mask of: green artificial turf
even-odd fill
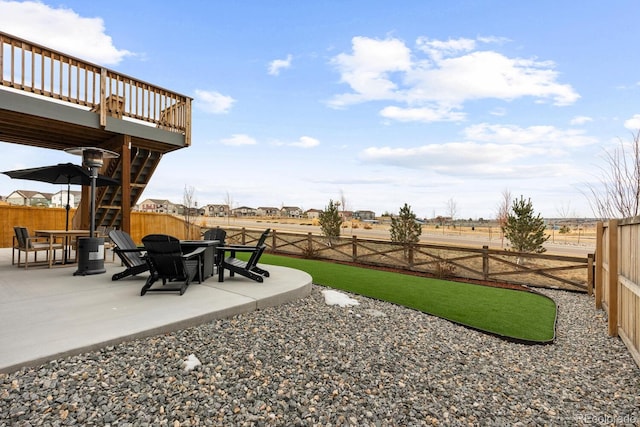
[[[547,297],[536,293],[429,278],[358,267],[322,261],[294,258],[266,254],[261,257],[261,263],[284,266],[304,271],[311,275],[314,283],[405,306],[471,327],[517,340],[536,342],[551,342],[555,336],[556,305],[554,301]]]

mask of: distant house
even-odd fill
[[[302,216],[302,211],[300,208],[296,207],[282,207],[280,210],[280,215],[281,217],[290,218],[301,218]]]
[[[310,209],[305,212],[305,216],[309,219],[319,219],[319,218],[323,211],[318,209]]]
[[[209,204],[204,207],[205,216],[216,217],[225,217],[229,216],[230,212],[229,206],[225,204]]]
[[[168,214],[178,214],[178,208],[176,204],[174,204],[168,200],[156,199],[146,199],[138,205],[138,210],[141,212],[170,213]]]
[[[52,194],[34,191],[24,190],[16,190],[7,196],[6,200],[9,204],[27,206],[43,206],[48,207],[51,203]]]
[[[182,216],[191,216],[189,217],[204,216],[205,214],[205,209],[203,208],[198,208],[197,206],[193,206],[189,208],[188,208],[183,204],[176,204],[175,206],[176,214]]]
[[[353,213],[352,211],[348,211],[344,210],[346,211],[340,211],[338,212],[340,219],[341,217],[343,221],[350,221],[353,217]]]
[[[353,215],[354,219],[360,220],[363,221],[370,221],[375,220],[375,212],[367,210],[357,210],[359,211],[355,211]]]
[[[51,198],[51,207],[66,207],[68,201],[71,208],[77,208],[80,202],[82,191],[68,191],[65,189],[53,194]]]
[[[242,206],[243,207],[239,207],[232,210],[232,215],[236,217],[243,217],[256,216],[256,209],[250,207]]]
[[[257,216],[264,217],[274,217],[279,216],[279,208],[275,207],[258,207],[256,211]]]

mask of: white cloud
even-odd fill
[[[459,52],[466,52],[474,50],[476,46],[476,41],[471,39],[464,38],[454,39],[455,40],[450,39],[446,41],[436,40],[431,40],[425,37],[419,37],[416,42],[417,48],[435,59],[439,59],[443,56],[450,56]]]
[[[106,34],[103,20],[99,18],[90,18],[82,17],[72,10],[64,7],[54,8],[39,2],[31,1],[20,2],[0,0],[0,27],[2,31],[63,52],[82,59],[102,65],[114,65],[120,63],[126,56],[134,55],[126,50],[116,48],[113,44],[112,38]]]
[[[354,37],[352,41],[352,52],[339,54],[333,58],[332,63],[341,75],[341,81],[349,85],[351,92],[335,95],[328,104],[334,107],[345,107],[351,104],[373,101],[388,101],[406,104],[407,110],[403,112],[401,107],[385,111],[398,120],[408,120],[413,116],[416,120],[425,121],[425,112],[418,109],[425,107],[437,111],[450,111],[461,108],[467,101],[487,98],[511,100],[530,96],[539,102],[550,100],[557,106],[573,104],[580,97],[570,85],[557,83],[558,75],[553,62],[532,59],[510,58],[498,52],[489,50],[477,50],[478,41],[485,43],[503,41],[495,38],[484,38],[476,40],[462,38],[444,41],[419,38],[416,43],[417,48],[413,51],[398,39],[377,40],[364,37]],[[440,115],[441,120],[452,120],[451,115]],[[465,116],[459,115],[458,120]]]
[[[523,59],[513,59],[492,51],[475,51],[464,55],[438,60],[434,63],[430,61],[422,61],[414,66],[407,78],[413,89],[407,94],[410,101],[433,101],[459,104],[470,100],[491,98],[509,100],[529,96],[539,100],[552,99],[556,105],[568,105],[573,103],[580,97],[569,85],[556,83],[557,74],[552,63]]]
[[[389,106],[384,108],[380,111],[380,115],[384,117],[404,122],[415,121],[428,122],[451,121],[461,121],[465,119],[465,114],[461,112],[447,110],[441,107],[435,108],[424,107],[420,108],[402,108],[394,106]]]
[[[587,136],[583,130],[571,129],[562,130],[552,126],[539,126],[521,127],[513,125],[493,125],[485,123],[468,126],[463,132],[466,139],[483,142],[491,142],[501,144],[529,144],[544,145],[550,147],[579,147],[597,143],[597,139]]]
[[[629,119],[624,122],[624,127],[631,130],[640,130],[640,114],[635,114]]]
[[[292,60],[292,55],[288,54],[286,59],[277,59],[270,62],[268,69],[268,74],[275,76],[279,75],[281,70],[284,69],[290,68]]]
[[[530,148],[515,144],[508,145],[494,144],[483,144],[475,142],[452,142],[440,144],[432,144],[409,148],[371,147],[364,150],[362,154],[363,159],[385,164],[393,164],[412,168],[427,169],[443,171],[454,167],[466,167],[470,165],[491,164],[501,163],[505,164],[520,158],[525,158],[534,154],[539,154],[540,150],[536,148]]]
[[[195,90],[195,104],[201,109],[209,113],[217,114],[228,113],[235,101],[232,97],[223,95],[218,92],[201,90]]]
[[[333,58],[332,63],[337,67],[341,74],[341,81],[347,84],[353,89],[354,93],[338,95],[329,104],[333,106],[340,107],[353,103],[374,100],[385,100],[398,98],[396,92],[398,86],[391,78],[391,73],[409,71],[411,66],[411,52],[402,41],[395,39],[377,40],[364,37],[353,37],[352,42],[352,54],[340,54]]]
[[[507,110],[504,108],[499,107],[489,111],[489,114],[496,116],[504,116],[507,114]]]
[[[570,122],[571,125],[582,125],[592,121],[592,119],[591,117],[583,116],[577,116],[573,118],[572,118]]]
[[[360,157],[364,162],[404,168],[429,171],[448,176],[471,176],[481,178],[514,178],[550,176],[562,176],[563,171],[567,173],[575,171],[574,167],[553,159],[563,159],[571,155],[572,150],[597,142],[594,138],[585,136],[582,131],[557,129],[551,126],[533,126],[525,128],[505,125],[493,125],[484,123],[467,127],[462,131],[465,141],[423,145],[414,147],[369,147],[361,152]]]
[[[277,141],[273,142],[273,145],[280,146],[288,146],[302,148],[312,148],[320,145],[320,141],[314,138],[307,136],[301,136],[298,141],[290,142],[285,142]]]
[[[303,148],[312,148],[318,146],[320,143],[320,141],[314,138],[307,136],[302,136],[299,140],[290,144],[291,146]]]
[[[542,177],[566,177],[569,173],[574,174],[576,167],[565,163],[549,161],[553,156],[547,148],[534,146],[524,146],[515,144],[505,145],[492,143],[486,144],[474,142],[452,142],[441,144],[431,144],[417,147],[403,148],[381,147],[371,147],[364,150],[361,154],[362,160],[368,163],[425,171],[452,178],[461,177],[475,179],[530,179]],[[542,168],[539,163],[540,158],[544,158],[545,162]]]
[[[237,146],[256,145],[257,141],[253,138],[245,134],[233,134],[230,138],[222,139],[221,142],[222,144],[230,146]]]

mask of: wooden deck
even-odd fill
[[[191,98],[28,41],[0,32],[0,68],[2,75],[0,82],[0,141],[58,150],[89,146],[107,149],[119,153],[121,157],[106,161],[101,173],[121,181],[121,187],[103,187],[98,190],[96,224],[111,227],[116,226],[128,230],[131,209],[137,202],[163,155],[191,145]],[[84,191],[82,200],[88,202],[80,208],[80,212],[87,212],[89,195]],[[80,214],[77,226],[82,228],[88,220],[87,215]]]

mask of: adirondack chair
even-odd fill
[[[225,247],[226,231],[220,228],[211,229],[207,230],[204,234],[204,240],[215,240],[219,241],[218,247]],[[215,251],[214,263],[217,269],[219,265],[221,260],[221,255],[224,252]]]
[[[262,254],[266,248],[266,244],[261,246],[252,248],[239,248],[231,247],[219,248],[217,249],[228,250],[231,252],[231,256],[223,258],[219,266],[218,277],[219,282],[224,282],[224,270],[227,269],[230,273],[230,277],[233,277],[235,273],[251,279],[257,282],[263,282],[264,277],[269,277],[268,271],[258,268],[257,263]],[[251,254],[248,261],[244,261],[235,257],[236,252],[250,252]]]
[[[114,253],[119,257],[125,267],[125,270],[112,276],[113,281],[121,279],[125,277],[137,275],[149,271],[149,266],[143,255],[144,253],[144,249],[137,246],[128,233],[120,230],[111,230],[109,233],[109,237],[115,246],[113,249]]]
[[[146,235],[142,240],[146,251],[145,257],[150,267],[150,275],[141,291],[141,296],[151,291],[165,292],[176,291],[182,296],[189,285],[197,276],[199,284],[202,280],[201,273],[202,254],[206,248],[200,247],[187,254],[183,254],[179,240],[175,237],[161,234]],[[162,280],[162,287],[151,288],[157,280]],[[174,283],[174,286],[167,286],[167,283]]]
[[[224,282],[224,270],[227,269],[230,273],[230,277],[233,277],[235,273],[251,279],[258,282],[263,282],[264,277],[269,277],[269,272],[257,266],[259,260],[266,247],[264,243],[271,229],[266,229],[259,238],[255,246],[245,245],[237,245],[233,244],[224,246],[219,246],[217,250],[220,257],[220,261],[218,273],[218,282]],[[251,253],[248,261],[244,261],[240,259],[236,258],[236,253],[243,253]],[[230,252],[230,257],[225,257],[227,251]]]

